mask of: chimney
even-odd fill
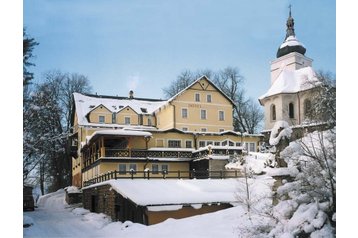
[[[132,99],[134,98],[134,93],[131,89],[129,92],[129,98]]]

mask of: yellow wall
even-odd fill
[[[232,103],[211,85],[206,79],[202,79],[185,91],[179,95],[171,102],[169,108],[172,110],[163,110],[156,115],[161,117],[159,128],[161,129],[176,128],[182,130],[186,128],[190,131],[200,131],[204,128],[210,132],[219,132],[221,130],[233,130],[233,124],[232,113],[233,107]],[[182,118],[182,108],[186,108],[188,112],[188,118]],[[224,121],[219,120],[219,111],[224,111]],[[206,110],[206,119],[201,119],[201,110]],[[200,94],[200,102],[195,102],[195,94]],[[207,102],[207,95],[211,95],[211,102]],[[164,120],[172,121],[172,123],[164,122]]]
[[[174,128],[174,119],[173,117],[174,113],[174,109],[172,105],[168,104],[159,109],[160,110],[156,113],[156,117],[157,127],[162,130],[165,130]]]
[[[99,106],[91,111],[89,115],[89,121],[92,123],[99,123],[99,116],[104,116],[105,118],[105,123],[112,123],[112,112],[102,105]]]
[[[139,119],[138,115],[132,108],[128,107],[126,107],[117,113],[116,119],[118,124],[125,124],[125,117],[129,117],[130,119],[130,125],[138,125],[139,123]]]

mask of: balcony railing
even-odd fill
[[[115,149],[105,148],[105,156],[103,157],[132,157],[136,158],[140,157],[147,158],[145,157],[164,158],[192,158],[192,152],[190,151],[170,151],[162,150],[164,151],[148,150],[128,149]]]
[[[135,170],[127,171],[111,171],[107,173],[103,174],[91,179],[84,182],[84,186],[88,186],[97,183],[113,179],[117,180],[118,179],[174,179],[204,179],[211,178],[216,179],[235,178],[242,177],[242,174],[237,170],[196,170],[192,170],[186,171],[177,170],[179,171],[133,171]]]

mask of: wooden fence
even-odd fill
[[[117,180],[118,179],[178,179],[204,179],[211,178],[216,179],[235,178],[242,177],[242,175],[239,171],[235,170],[198,170],[192,169],[194,170],[184,171],[179,170],[177,171],[149,171],[151,170],[143,171],[136,171],[132,170],[128,171],[109,171],[108,173],[100,175],[92,179],[88,180],[84,182],[84,186],[88,186],[97,183],[113,179]]]

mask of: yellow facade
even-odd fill
[[[89,108],[83,108],[89,112],[84,115],[78,116],[76,111],[73,117],[73,139],[77,141],[78,158],[72,157],[72,170],[74,181],[81,177],[82,185],[86,181],[115,170],[119,171],[120,167],[127,170],[134,166],[138,172],[134,177],[143,177],[144,169],[152,170],[153,166],[160,170],[161,166],[170,171],[190,171],[193,153],[200,153],[195,156],[201,156],[200,148],[210,145],[217,146],[219,150],[226,151],[222,147],[234,150],[245,147],[250,151],[257,151],[261,139],[260,135],[242,135],[233,131],[233,102],[204,76],[169,100],[158,103],[158,107],[147,111],[147,107],[153,102],[159,102],[154,100],[145,101],[143,106],[136,107],[140,100],[133,104],[120,108],[117,102],[117,108],[100,103]],[[116,130],[123,132],[123,128],[134,133],[126,135],[115,135]],[[84,99],[75,106],[79,107],[83,105]],[[144,131],[152,136],[139,134]],[[93,136],[96,131],[102,132],[94,137]],[[95,104],[95,95],[91,100]],[[159,173],[152,176],[163,176]],[[132,101],[127,99],[128,103]]]

